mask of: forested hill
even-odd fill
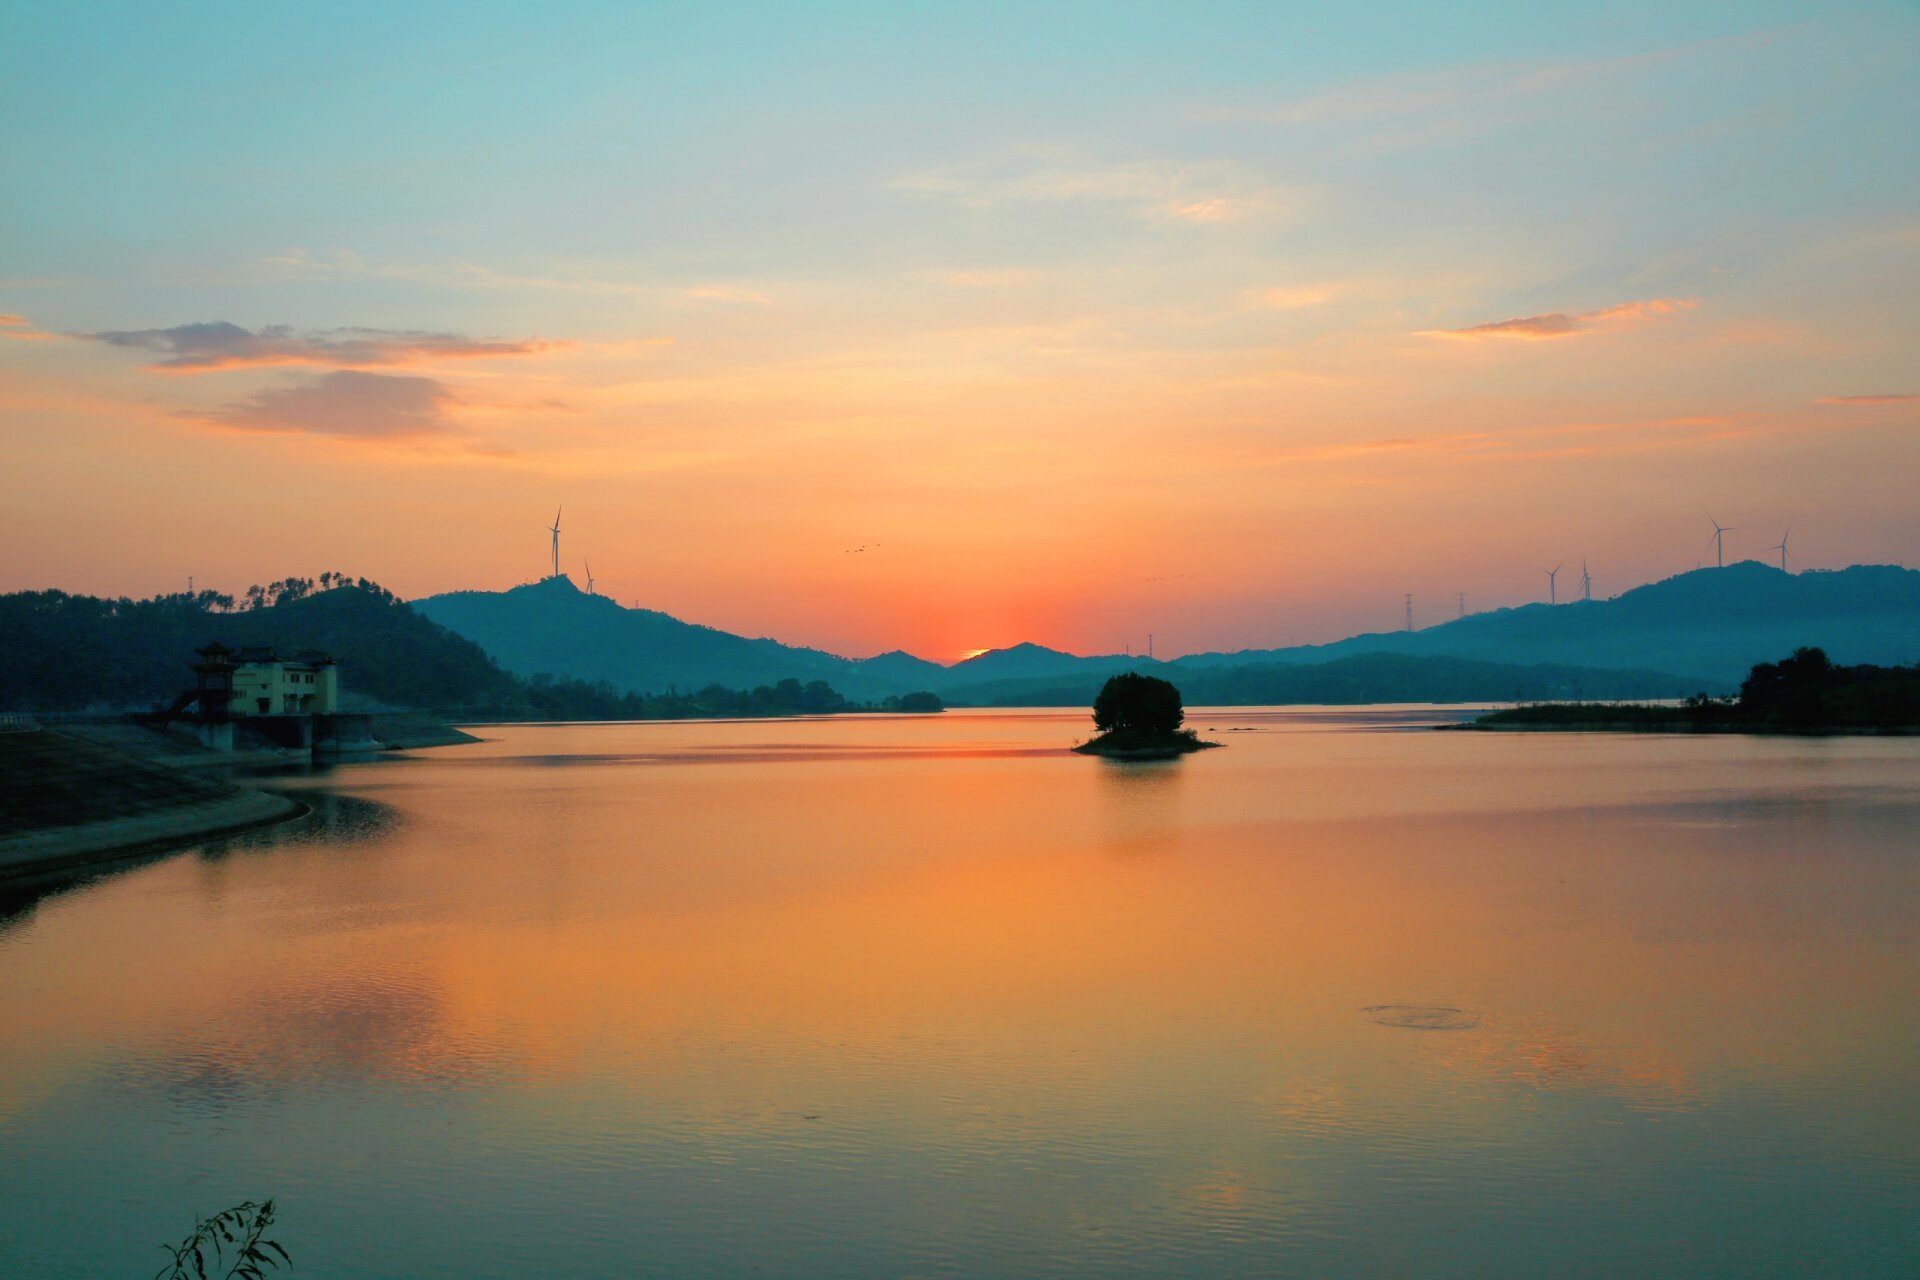
[[[414,601],[420,613],[481,645],[508,670],[526,678],[541,674],[607,683],[620,690],[647,693],[692,689],[711,684],[742,688],[787,679],[824,680],[852,698],[873,699],[932,688],[947,675],[945,668],[899,652],[863,661],[761,638],[750,638],[683,621],[652,609],[626,608],[610,598],[583,592],[563,575],[500,592],[462,590]]]
[[[104,599],[49,590],[0,595],[0,710],[144,709],[168,702],[193,684],[194,651],[215,639],[231,647],[266,644],[290,655],[305,648],[323,650],[340,662],[342,689],[392,706],[452,708],[512,702],[519,686],[477,646],[423,617],[375,583],[329,577],[329,589],[318,589],[311,579],[289,579],[249,596],[247,608],[213,592],[167,595],[148,600]]]

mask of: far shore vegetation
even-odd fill
[[[891,696],[867,704],[851,701],[820,680],[805,682],[790,678],[748,689],[732,689],[716,684],[686,693],[671,690],[660,694],[621,693],[608,683],[560,679],[542,673],[525,682],[519,698],[496,709],[469,708],[458,714],[468,722],[531,720],[637,720],[796,716],[860,713],[928,714],[945,710],[942,700],[930,691]]]
[[[1538,703],[1500,710],[1458,727],[1491,730],[1658,732],[1725,732],[1805,734],[1920,733],[1920,667],[1836,666],[1820,648],[1801,648],[1782,661],[1755,665],[1735,696],[1715,698],[1701,692],[1676,705],[1584,703]]]
[[[1200,740],[1194,731],[1183,728],[1184,710],[1179,690],[1165,679],[1128,672],[1109,677],[1095,699],[1092,713],[1099,736],[1073,749],[1080,753],[1127,760],[1164,759],[1221,745]]]

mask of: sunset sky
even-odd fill
[[[1728,557],[1766,556],[1790,521],[1797,568],[1920,559],[1920,20],[1914,4],[1664,3],[1637,5],[878,5],[16,6],[0,25],[0,586],[132,595],[347,570],[411,596],[518,584],[547,572],[548,522],[564,503],[564,568],[618,598],[732,630],[863,655],[900,646],[941,660],[1023,639],[1088,652],[1259,647],[1397,626],[1410,590],[1420,623],[1544,597],[1546,567],[1589,559],[1599,595],[1711,561],[1709,511],[1730,526]]]

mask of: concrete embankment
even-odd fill
[[[382,712],[371,715],[371,728],[373,736],[383,748],[390,750],[406,750],[480,742],[480,738],[432,716],[408,712]]]
[[[303,813],[304,806],[286,797],[245,788],[185,765],[201,761],[190,746],[170,743],[158,735],[151,751],[141,741],[69,729],[41,728],[0,732],[0,878],[50,871],[270,824]]]

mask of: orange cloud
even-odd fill
[[[52,341],[57,335],[40,330],[23,316],[12,314],[0,314],[0,336],[17,341]]]
[[[1855,407],[1913,403],[1920,403],[1920,393],[1885,393],[1877,394],[1841,395],[1821,398],[1817,403],[1825,405],[1850,406]]]
[[[1168,204],[1165,211],[1169,216],[1184,221],[1208,223],[1232,221],[1265,211],[1270,205],[1260,198],[1240,198],[1215,196],[1191,201],[1175,201]]]
[[[148,367],[158,371],[193,374],[235,368],[290,365],[373,366],[414,364],[433,360],[486,358],[532,354],[567,345],[535,339],[519,341],[486,341],[445,333],[348,328],[305,334],[296,333],[291,326],[275,325],[254,332],[226,321],[185,324],[163,329],[94,332],[83,336],[111,346],[162,353],[167,356]]]
[[[1499,339],[1545,340],[1572,337],[1624,326],[1690,309],[1697,305],[1697,299],[1652,299],[1623,303],[1591,312],[1577,313],[1549,313],[1490,322],[1458,329],[1420,331],[1420,336],[1460,339]]]

